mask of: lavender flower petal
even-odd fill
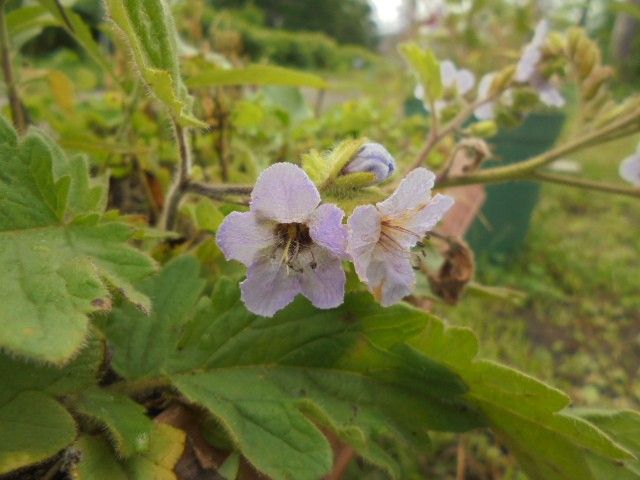
[[[302,294],[309,299],[314,306],[321,309],[334,308],[343,303],[345,290],[346,277],[340,259],[319,248],[313,249],[314,264],[314,268],[307,266],[303,271],[300,278],[300,283]]]
[[[397,225],[404,229],[406,233],[398,232],[395,235],[396,241],[400,242],[404,247],[408,249],[412,248],[425,236],[427,232],[432,230],[454,204],[454,199],[448,195],[436,194],[428,203],[426,207],[410,212],[404,217],[400,218]]]
[[[250,209],[262,217],[282,223],[305,222],[320,202],[320,194],[305,172],[299,167],[291,163],[283,162],[274,164],[268,168],[260,175],[252,192]]]
[[[353,261],[357,274],[362,281],[367,281],[366,272],[381,234],[381,216],[378,210],[372,205],[364,205],[358,207],[354,210],[347,223],[348,233],[347,251]]]
[[[414,287],[416,279],[415,274],[411,265],[409,252],[404,252],[399,251],[382,256],[377,256],[370,264],[367,270],[368,285],[370,290],[378,302],[384,306],[389,306],[399,302],[405,297],[410,294]]]
[[[619,173],[622,179],[623,179],[635,186],[640,187],[640,143],[637,150],[634,154],[633,154],[622,161],[619,167]]]
[[[542,20],[537,24],[533,38],[530,43],[525,46],[523,53],[516,67],[515,80],[521,82],[528,82],[534,73],[539,62],[542,57],[541,49],[549,31],[549,25],[546,20]]]
[[[474,111],[474,115],[480,120],[489,120],[494,118],[494,101],[488,101],[477,107]],[[478,87],[478,99],[485,99],[488,97],[495,74],[493,73],[483,75]]]
[[[338,207],[332,204],[321,204],[312,215],[308,223],[310,235],[314,243],[328,250],[334,255],[340,258],[346,258],[347,232],[346,226],[342,222],[345,213]]]
[[[261,316],[270,317],[293,301],[295,297],[300,291],[300,283],[298,275],[289,274],[285,266],[280,263],[278,259],[267,258],[260,259],[249,267],[247,274],[247,279],[240,284],[242,300],[249,311]]]
[[[435,174],[425,168],[418,168],[411,171],[401,182],[393,194],[385,200],[376,204],[377,208],[384,217],[393,217],[404,216],[407,210],[415,209],[424,204],[429,197],[435,181]]]
[[[252,265],[261,250],[271,245],[274,241],[274,236],[273,232],[274,224],[271,222],[258,219],[253,212],[231,212],[224,220],[220,226],[216,236],[216,242],[227,260],[235,259],[241,262],[246,266]]]

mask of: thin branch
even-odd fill
[[[440,188],[463,185],[493,183],[530,178],[537,169],[563,156],[590,146],[602,144],[621,137],[617,132],[621,129],[629,134],[639,130],[640,126],[640,112],[635,112],[600,129],[577,138],[535,157],[510,165],[476,171],[470,174],[450,177],[438,184]]]
[[[245,196],[250,194],[253,188],[251,185],[235,185],[231,184],[229,185],[225,184],[221,185],[211,185],[199,182],[190,182],[186,189],[187,192],[202,195],[217,200],[222,200],[227,197],[233,195],[238,195]]]
[[[26,129],[26,121],[25,114],[16,87],[13,73],[10,55],[10,46],[5,14],[4,8],[7,0],[0,0],[0,59],[3,76],[6,87],[13,123],[18,133],[24,133]]]
[[[189,184],[192,166],[191,155],[186,129],[177,122],[177,120],[173,119],[175,136],[178,145],[179,161],[177,175],[167,197],[166,203],[159,223],[160,228],[167,230],[173,230],[176,222],[178,208],[184,194]]]
[[[634,187],[621,186],[613,183],[602,182],[556,174],[544,172],[534,172],[533,178],[541,181],[575,187],[634,197],[640,198],[640,188]]]
[[[469,104],[462,110],[445,126],[439,131],[432,133],[435,130],[430,131],[429,137],[425,145],[418,155],[412,169],[422,166],[431,152],[437,145],[443,139],[448,135],[461,127],[464,122],[472,115],[477,108],[495,99],[495,95],[493,95],[476,101]]]

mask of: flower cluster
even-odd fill
[[[537,24],[532,40],[524,47],[523,52],[516,65],[514,80],[521,84],[530,86],[537,92],[539,100],[545,105],[559,108],[565,106],[565,100],[558,89],[551,80],[544,77],[540,71],[540,64],[543,58],[543,47],[549,33],[549,24],[545,19]],[[475,109],[474,114],[479,120],[489,120],[495,118],[495,107],[496,101],[491,100],[484,102]],[[479,83],[477,97],[484,100],[489,97],[496,73],[488,73],[483,76]],[[499,99],[509,106],[513,101],[513,93],[511,89],[506,89]]]
[[[259,315],[271,316],[291,302],[299,293],[308,298],[315,307],[323,309],[334,308],[343,302],[346,278],[342,265],[342,260],[351,260],[360,279],[366,283],[377,300],[384,305],[396,303],[411,292],[415,283],[415,274],[410,263],[410,251],[437,223],[453,204],[453,199],[442,194],[430,195],[436,175],[422,167],[410,172],[390,197],[376,204],[357,207],[345,225],[342,221],[345,213],[335,204],[321,204],[320,194],[303,169],[291,163],[277,163],[268,168],[260,175],[252,192],[249,212],[232,212],[226,217],[217,234],[217,243],[227,259],[238,260],[248,267],[246,280],[241,283],[242,299],[249,310]],[[393,165],[379,150],[380,146],[363,148],[364,160],[355,156],[353,170],[370,169],[378,176],[377,159],[386,165]]]

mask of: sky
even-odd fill
[[[382,33],[389,33],[397,30],[400,26],[401,17],[400,14],[403,1],[401,0],[370,0],[374,8],[375,15],[374,17]]]

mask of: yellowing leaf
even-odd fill
[[[55,101],[65,114],[74,114],[74,89],[73,84],[69,78],[62,72],[58,70],[50,70],[47,76],[48,81]]]

